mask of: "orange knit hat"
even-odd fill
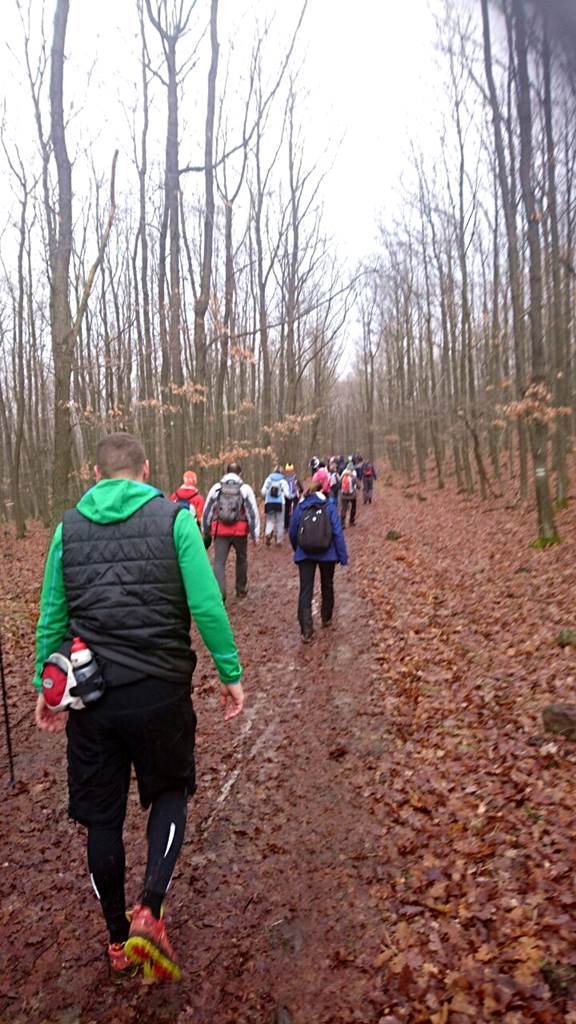
[[[193,471],[186,471],[183,475],[183,482],[185,486],[190,487],[197,487],[197,474]]]

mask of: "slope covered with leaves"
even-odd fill
[[[495,1020],[508,1022],[576,1020],[570,998],[576,976],[576,897],[573,884],[575,747],[542,734],[541,709],[549,701],[575,700],[574,650],[556,646],[559,630],[574,623],[574,512],[563,512],[560,523],[564,544],[546,552],[529,549],[535,524],[525,509],[506,506],[503,499],[483,505],[447,492],[383,492],[379,516],[403,534],[399,542],[381,544],[381,532],[370,531],[357,562],[373,609],[371,633],[382,674],[379,685],[391,745],[366,792],[382,822],[381,859],[388,870],[378,887],[383,922],[382,949],[374,962],[389,996],[390,1013],[383,1020],[447,1022]]]

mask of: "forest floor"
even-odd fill
[[[360,510],[357,527],[347,532],[352,564],[336,573],[336,623],[302,647],[295,622],[297,575],[287,548],[252,552],[249,597],[229,607],[246,671],[247,706],[243,717],[223,723],[209,658],[202,653],[196,677],[199,789],[191,808],[187,839],[166,905],[170,935],[185,965],[182,985],[113,987],[107,977],[104,928],[86,873],[83,832],[66,819],[64,738],[38,733],[33,726],[32,645],[46,534],[38,527],[18,544],[7,527],[0,535],[0,584],[5,663],[15,750],[17,786],[9,787],[5,750],[1,755],[0,888],[0,1021],[12,1024],[357,1024],[504,1022],[576,1023],[575,745],[542,733],[541,710],[550,701],[575,700],[575,651],[555,644],[560,628],[575,626],[576,502],[558,517],[563,544],[548,551],[533,551],[534,513],[501,498],[485,503],[447,491],[379,486],[374,506]],[[133,797],[127,827],[129,899],[136,898],[144,860],[144,819]],[[396,542],[383,539],[391,526],[402,534]]]

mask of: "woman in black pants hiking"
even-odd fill
[[[334,606],[334,575],[336,564],[346,565],[349,560],[341,524],[336,505],[321,492],[321,481],[311,481],[305,492],[305,497],[295,509],[290,523],[289,536],[294,552],[294,560],[298,566],[300,577],[300,589],[298,605],[298,616],[303,642],[309,642],[313,635],[312,602],[316,566],[319,566],[321,585],[321,619],[323,627],[330,625]]]

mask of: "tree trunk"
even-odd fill
[[[211,61],[208,77],[208,91],[205,130],[204,162],[205,168],[205,210],[203,240],[203,252],[199,291],[194,310],[194,345],[196,357],[196,382],[202,390],[207,387],[206,340],[205,319],[210,297],[210,288],[211,284],[215,202],[214,193],[213,141],[216,98],[216,81],[218,68],[219,48],[217,30],[218,0],[211,0],[210,17]],[[200,392],[199,399],[194,406],[194,443],[197,450],[202,450],[205,444],[206,416],[206,404],[204,393]]]
[[[71,422],[70,418],[71,378],[73,346],[72,324],[69,300],[69,274],[72,245],[72,185],[71,164],[67,153],[63,104],[64,51],[70,0],[57,0],[51,56],[50,99],[52,146],[57,169],[58,191],[58,205],[56,245],[51,257],[50,306],[51,338],[54,375],[54,442],[52,488],[52,516],[58,520],[68,503],[70,470],[71,466]]]
[[[527,57],[527,45],[524,0],[513,0],[518,76],[517,102],[520,133],[520,176],[528,239],[530,288],[530,318],[532,373],[531,390],[535,397],[541,397],[542,404],[546,404],[546,368],[542,316],[542,281],[539,218],[532,180],[532,116]],[[531,418],[530,430],[536,494],[539,540],[542,545],[558,542],[550,493],[547,464],[547,448],[548,432],[545,415],[536,415]]]

